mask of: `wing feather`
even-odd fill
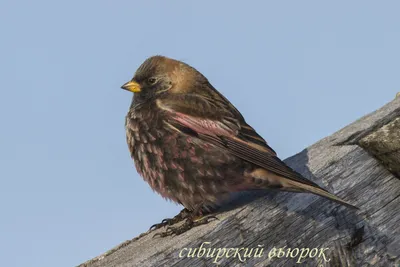
[[[259,134],[250,126],[245,122],[241,114],[235,109],[230,109],[231,105],[221,105],[227,101],[209,102],[213,100],[191,95],[184,95],[177,99],[159,99],[157,103],[158,106],[169,113],[168,119],[168,123],[179,129],[183,132],[190,133],[198,138],[209,142],[231,153],[240,158],[274,173],[295,181],[320,188],[318,185],[306,179],[289,167],[277,157],[275,152]],[[207,107],[207,110],[201,110],[196,113],[195,106]]]

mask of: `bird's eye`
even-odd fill
[[[147,80],[150,85],[151,83],[151,85],[156,83],[157,81],[157,79],[153,77],[152,77]]]

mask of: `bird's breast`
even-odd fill
[[[136,168],[139,174],[150,184],[152,188],[156,190],[161,187],[161,184],[164,179],[164,170],[168,169],[164,157],[162,142],[170,136],[165,131],[162,126],[163,120],[156,114],[148,110],[140,111],[142,110],[130,110],[126,118],[126,133],[127,143],[133,160],[134,160]]]
[[[181,132],[168,126],[168,119],[159,113],[148,111],[130,111],[126,118],[126,130],[127,142],[138,173],[148,182],[152,189],[156,191],[166,198],[182,203],[186,206],[203,200],[214,201],[217,195],[228,189],[229,183],[233,183],[242,169],[242,162],[234,156],[207,142]]]

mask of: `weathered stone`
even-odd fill
[[[360,140],[360,145],[369,152],[373,155],[383,164],[395,175],[400,178],[400,118],[398,118]]]

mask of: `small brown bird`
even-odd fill
[[[267,143],[245,120],[241,114],[222,94],[218,92],[202,74],[192,67],[182,62],[161,56],[154,56],[147,59],[137,70],[132,80],[124,84],[121,88],[135,93],[126,118],[126,133],[128,146],[138,172],[151,187],[155,191],[165,198],[181,204],[186,208],[186,213],[192,214],[201,213],[201,208],[218,204],[232,193],[239,191],[274,188],[289,191],[314,193],[352,208],[356,208],[332,194],[293,170],[278,158],[275,152]],[[171,233],[180,234],[196,224],[190,215],[184,227],[172,229]],[[207,223],[207,219],[199,222],[197,224]],[[162,224],[170,224],[171,220]]]

